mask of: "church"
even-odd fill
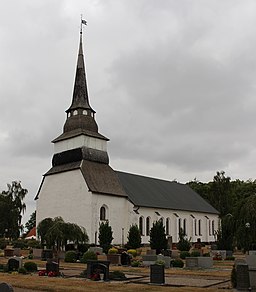
[[[36,197],[37,223],[48,217],[54,218],[60,216],[67,222],[75,223],[85,228],[89,237],[90,243],[98,244],[98,232],[100,222],[108,220],[113,232],[113,244],[126,244],[129,227],[133,224],[138,224],[141,234],[143,244],[148,244],[150,229],[155,221],[162,220],[169,242],[177,243],[179,239],[179,231],[182,227],[190,241],[212,242],[216,241],[216,234],[219,224],[219,212],[188,186],[174,181],[168,181],[135,174],[117,171],[110,167],[107,149],[108,138],[99,133],[98,127],[95,117],[96,112],[90,105],[88,93],[81,30],[78,55],[72,100],[70,106],[66,111],[67,116],[63,129],[63,133],[53,140],[54,150],[52,161],[52,167],[44,175]]]

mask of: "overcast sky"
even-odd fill
[[[96,118],[100,133],[111,139],[108,145],[111,166],[118,170],[182,182],[187,182],[195,178],[206,182],[211,181],[217,170],[223,170],[233,179],[255,179],[256,150],[256,0],[250,0],[100,0],[58,0],[8,0],[1,1],[0,18],[0,156],[0,190],[6,190],[6,183],[20,179],[24,188],[28,188],[26,220],[35,208],[34,199],[44,173],[50,168],[53,151],[52,140],[61,134],[66,117],[65,110],[70,106],[72,95],[79,40],[80,14],[88,21],[83,37],[90,104],[97,111]]]

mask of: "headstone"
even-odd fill
[[[165,266],[161,265],[153,264],[155,265],[150,265],[150,283],[155,284],[164,284],[165,282],[165,278],[164,267]]]
[[[13,257],[14,253],[13,255],[14,249],[10,248],[5,248],[4,251],[4,256],[7,257]]]
[[[213,267],[213,261],[212,257],[188,257],[185,259],[186,263],[186,268],[197,268],[208,269]]]
[[[245,290],[250,288],[250,284],[249,273],[248,265],[246,264],[239,264],[236,266],[237,278],[237,290]]]
[[[21,255],[21,249],[19,248],[14,248],[13,251],[13,255],[16,256],[20,257]]]
[[[108,261],[102,261],[92,260],[88,260],[87,263],[87,278],[90,279],[98,275],[98,279],[100,279],[100,275],[103,274],[103,280],[105,281],[109,281],[109,266],[110,262]]]
[[[18,269],[22,267],[22,259],[18,257],[13,257],[9,259],[7,263],[8,271],[18,271]]]
[[[59,272],[59,263],[51,260],[52,259],[48,259],[46,265],[46,271],[47,273],[52,272],[54,272],[58,274]]]
[[[122,252],[121,257],[121,265],[128,266],[131,264],[131,260],[130,255],[126,252]]]
[[[43,251],[42,249],[41,259],[43,260],[52,259],[53,257],[53,251],[50,249],[44,249]]]
[[[3,282],[4,283],[0,283],[0,291],[3,292],[13,292],[14,291],[11,285],[8,284]]]
[[[107,259],[111,264],[116,265],[120,265],[121,263],[121,255],[119,254],[108,254],[107,257]]]
[[[252,269],[256,269],[256,255],[252,255],[248,254],[250,255],[246,255],[245,260],[246,258],[246,263],[248,264],[249,270]]]
[[[249,255],[256,255],[256,250],[249,250]]]
[[[171,254],[172,259],[176,259],[179,258],[179,251],[177,250],[173,250],[172,249]]]
[[[154,249],[149,249],[151,250],[147,250],[146,255],[156,255],[156,250]]]
[[[43,249],[33,248],[33,258],[41,258],[42,257],[42,253]]]

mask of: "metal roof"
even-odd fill
[[[159,208],[177,210],[182,210],[207,213],[218,214],[219,212],[214,208],[198,194],[194,191],[188,186],[177,182],[169,181],[138,175],[122,172],[116,171],[117,174],[122,185],[130,200],[134,205],[144,207]]]

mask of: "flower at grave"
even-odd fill
[[[48,273],[48,277],[57,277],[58,275],[58,273],[53,271],[51,271]]]
[[[93,281],[99,281],[100,280],[100,276],[99,273],[94,273],[90,275],[89,278]]]
[[[47,274],[46,270],[40,270],[38,273],[39,276],[47,276]]]

